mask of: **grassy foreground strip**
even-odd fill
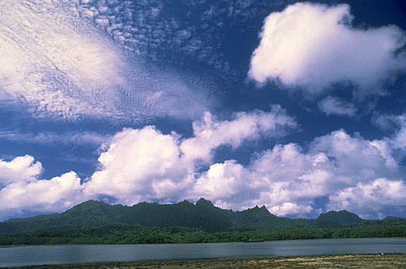
[[[97,268],[112,269],[125,269],[142,268],[146,269],[153,268],[235,268],[279,268],[281,269],[288,268],[361,268],[365,269],[372,268],[406,268],[406,254],[346,254],[344,255],[320,255],[302,256],[280,257],[264,257],[242,258],[226,258],[204,259],[177,260],[161,261],[120,262],[108,263],[101,263],[74,265],[49,265],[39,266],[19,267],[29,269],[48,269],[52,268],[63,269],[73,268],[82,269],[93,269]]]

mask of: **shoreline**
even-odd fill
[[[18,267],[3,267],[6,268],[39,269],[49,269],[53,268],[62,269],[94,269],[98,268],[113,269],[153,268],[247,268],[318,268],[337,268],[341,267],[362,268],[374,268],[378,267],[385,268],[406,268],[406,254],[400,253],[385,253],[383,254],[350,254],[328,255],[283,256],[273,257],[266,256],[248,257],[218,258],[201,258],[193,259],[159,260],[124,262],[107,262],[79,264],[49,265],[37,265]]]
[[[294,239],[289,238],[285,239],[270,240],[250,241],[229,241],[207,242],[186,242],[164,243],[141,243],[137,244],[127,243],[70,243],[62,244],[64,243],[59,243],[51,244],[53,243],[35,244],[20,244],[0,245],[0,249],[5,248],[25,247],[38,246],[85,246],[89,245],[106,246],[142,246],[165,245],[183,245],[206,244],[218,244],[241,243],[261,243],[272,242],[295,241],[300,241],[323,240],[358,240],[381,239],[406,239],[406,237],[396,236],[387,236],[383,237],[362,237],[360,238],[356,237],[334,238],[316,238]]]

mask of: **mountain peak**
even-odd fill
[[[326,213],[324,213],[320,214],[319,219],[322,218],[334,218],[339,217],[349,219],[357,220],[361,220],[361,219],[357,214],[349,212],[350,211],[344,210],[340,210],[342,211],[329,211]]]
[[[89,201],[84,202],[75,206],[61,214],[66,216],[79,215],[84,214],[88,216],[92,215],[96,215],[101,216],[105,214],[112,206],[102,201],[89,200]]]
[[[188,201],[186,200],[182,200],[184,201],[178,203],[178,204],[183,205],[190,205],[192,204]]]
[[[209,201],[204,199],[205,198],[200,198],[196,203],[195,205],[199,207],[213,208],[215,207],[212,202]]]
[[[260,206],[255,206],[255,207],[242,211],[243,212],[250,214],[260,215],[264,216],[268,216],[272,215],[267,209],[265,206],[259,207]]]
[[[89,200],[77,205],[76,205],[67,211],[72,210],[88,210],[90,209],[104,207],[109,206],[108,204],[102,201],[93,200]]]
[[[322,213],[317,219],[318,223],[323,225],[324,226],[336,227],[341,226],[350,226],[358,223],[362,221],[362,220],[357,214],[353,213],[350,212],[346,210],[341,210],[343,211],[330,211],[326,213]]]

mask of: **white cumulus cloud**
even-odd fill
[[[163,200],[176,201],[191,197],[214,197],[220,193],[229,197],[244,190],[244,184],[241,180],[245,169],[242,165],[229,161],[224,164],[213,164],[208,171],[197,177],[197,162],[203,160],[211,164],[212,152],[221,145],[229,144],[236,148],[240,146],[243,141],[260,138],[261,135],[281,134],[284,129],[296,126],[296,122],[279,107],[275,107],[272,112],[239,113],[231,121],[218,121],[213,119],[210,113],[206,113],[203,121],[194,122],[194,137],[182,139],[177,133],[163,134],[151,125],[140,129],[126,129],[114,136],[107,150],[99,156],[100,169],[94,173],[86,184],[85,193],[90,196],[107,195],[117,198],[121,203],[132,204],[142,201],[158,199]]]
[[[318,198],[327,197],[333,197],[342,191],[350,188],[354,188],[360,184],[368,185],[380,178],[389,178],[399,173],[398,165],[385,141],[370,141],[358,136],[350,136],[343,129],[315,139],[305,149],[296,144],[277,145],[257,156],[246,167],[232,160],[221,164],[213,164],[208,171],[198,178],[194,186],[193,193],[206,194],[216,204],[235,209],[242,209],[259,205],[264,205],[273,213],[280,216],[289,215],[301,216],[306,215],[317,216],[322,209],[315,202]],[[352,207],[337,203],[335,209],[347,209],[360,213],[365,213],[362,208]],[[380,211],[378,207],[374,213],[377,217]],[[381,202],[386,205],[386,200]]]
[[[79,203],[88,200],[82,193],[83,186],[80,183],[80,179],[75,172],[70,172],[48,180],[38,180],[27,182],[16,182],[8,185],[0,191],[0,209],[1,207],[0,217],[11,216],[18,216],[21,211],[40,212],[44,213],[45,212],[51,213],[58,212],[68,209]]]
[[[17,157],[10,161],[5,161],[0,159],[0,187],[3,185],[7,185],[11,183],[22,181],[30,181],[34,179],[41,174],[42,170],[42,166],[40,162],[36,162],[32,156],[26,155]]]
[[[393,137],[380,140],[368,140],[358,134],[350,135],[342,129],[316,138],[304,146],[292,143],[275,145],[264,151],[253,155],[250,163],[244,165],[235,160],[229,160],[214,164],[212,156],[214,150],[224,143],[237,148],[245,141],[279,133],[295,125],[293,120],[282,109],[271,112],[262,112],[237,114],[233,120],[221,121],[211,119],[195,122],[195,135],[189,138],[183,138],[175,133],[164,134],[153,126],[148,126],[138,129],[124,129],[109,140],[109,144],[99,156],[99,169],[89,178],[82,182],[76,173],[72,172],[50,179],[40,179],[42,166],[30,156],[22,156],[9,161],[0,161],[1,182],[0,201],[0,217],[4,218],[15,212],[24,210],[34,212],[59,212],[87,199],[100,199],[108,195],[119,203],[130,205],[144,201],[177,202],[187,199],[193,200],[204,197],[223,207],[238,210],[264,205],[273,213],[280,216],[315,216],[327,209],[341,210],[346,209],[366,217],[381,217],[390,214],[389,208],[405,213],[405,183],[403,179],[404,171],[397,151],[405,149],[400,147],[398,138],[403,129],[399,130]],[[197,148],[210,148],[203,154],[189,155],[182,146],[191,140]],[[200,161],[203,155],[208,168],[202,168]],[[241,127],[240,125],[254,127],[254,132]],[[214,142],[202,137],[205,132]],[[264,119],[272,120],[266,126]],[[328,199],[327,203],[316,202]],[[274,129],[277,121],[279,127]]]
[[[18,216],[20,212],[59,212],[87,199],[109,196],[114,198],[120,203],[130,205],[143,201],[163,201],[172,202],[187,199],[196,199],[202,196],[215,199],[218,203],[222,201],[229,202],[232,208],[240,208],[241,195],[248,197],[247,192],[251,187],[245,176],[249,174],[244,166],[231,160],[221,164],[213,164],[211,160],[213,151],[222,144],[229,144],[236,148],[244,141],[252,139],[259,139],[263,136],[282,135],[285,130],[296,126],[295,120],[287,115],[280,107],[274,107],[271,112],[239,113],[230,121],[207,120],[211,115],[207,113],[205,121],[199,121],[194,123],[195,137],[183,138],[175,133],[164,134],[151,125],[138,129],[126,129],[107,139],[104,152],[99,155],[99,168],[83,183],[74,171],[51,179],[41,179],[42,165],[31,156],[17,157],[10,161],[0,161],[0,218]],[[202,156],[211,165],[207,172],[198,171]],[[192,155],[189,147],[184,147],[187,143],[198,149],[205,149],[203,153]]]
[[[0,220],[12,217],[19,217],[24,216],[24,212],[49,213],[60,212],[88,199],[82,192],[83,186],[80,179],[75,172],[66,173],[60,176],[49,179],[41,179],[42,165],[31,156],[27,155],[17,157],[10,161],[0,160]]]
[[[384,178],[379,178],[371,182],[365,183],[359,183],[358,185],[344,189],[329,197],[330,201],[327,207],[331,210],[335,210],[344,208],[351,211],[356,212],[362,216],[368,218],[374,218],[387,216],[386,211],[400,208],[403,213],[406,206],[406,186],[405,182],[397,180],[392,180]]]
[[[294,119],[286,114],[286,111],[276,104],[270,113],[261,111],[249,112],[242,112],[235,114],[234,119],[229,121],[217,121],[210,112],[205,113],[202,121],[197,121],[193,123],[194,136],[182,142],[181,149],[187,158],[192,159],[201,159],[205,161],[209,161],[212,155],[212,151],[221,145],[230,145],[234,148],[238,147],[245,141],[255,139],[266,136],[276,136],[284,134],[287,128],[295,128],[297,124]]]
[[[334,6],[306,3],[297,3],[280,12],[271,13],[266,19],[260,36],[261,40],[259,45],[252,55],[249,76],[261,84],[265,84],[267,80],[279,80],[288,87],[302,87],[305,93],[310,96],[316,95],[327,90],[333,83],[342,82],[352,82],[360,89],[356,92],[358,96],[381,93],[380,83],[393,77],[399,70],[404,71],[406,67],[406,60],[404,52],[397,53],[406,43],[406,35],[401,29],[395,26],[389,26],[373,29],[354,29],[351,25],[352,17],[349,5],[345,4]]]
[[[179,147],[179,143],[176,135],[164,135],[153,127],[149,126],[142,129],[126,129],[119,133],[113,138],[108,150],[100,155],[99,160],[101,167],[100,171],[96,171],[92,176],[90,181],[86,184],[86,192],[92,195],[102,194],[112,196],[118,198],[122,203],[129,204],[137,203],[141,201],[148,200],[153,197],[163,197],[165,193],[172,189],[181,189],[188,174],[188,167],[182,163],[181,154]]]
[[[270,207],[270,211],[276,213],[274,214],[283,215],[299,215],[308,213],[312,211],[313,210],[311,206],[306,206],[289,202],[279,205],[275,206],[274,205],[271,209]]]
[[[191,198],[198,199],[199,197],[203,197],[228,208],[237,209],[241,209],[241,203],[243,203],[250,199],[255,198],[255,192],[251,190],[250,174],[245,167],[233,160],[230,160],[223,163],[218,163],[211,165],[207,172],[203,173],[195,182],[188,194]]]

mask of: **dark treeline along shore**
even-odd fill
[[[334,238],[389,237],[406,237],[406,219],[402,218],[388,217],[381,220],[366,220],[353,213],[346,211],[332,211],[322,214],[316,219],[293,219],[274,216],[264,207],[259,207],[237,212],[216,207],[209,201],[202,198],[195,204],[185,201],[177,204],[165,205],[144,202],[130,207],[121,205],[110,205],[100,201],[88,201],[76,206],[71,209],[59,214],[45,215],[23,219],[14,219],[0,223],[0,245],[60,244],[143,244],[166,243],[251,242],[261,241],[297,239]]]

